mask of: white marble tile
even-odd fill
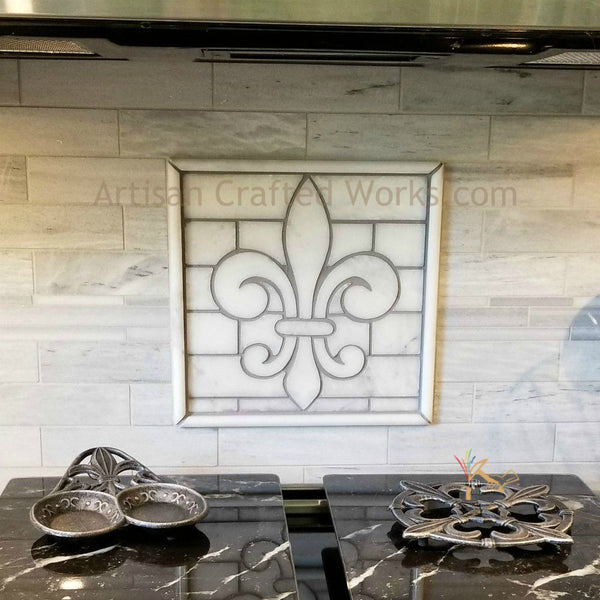
[[[585,461],[589,462],[596,461],[600,461],[600,428],[597,423],[561,423],[557,424],[555,458],[556,461]]]
[[[424,261],[425,237],[425,226],[413,224],[377,224],[375,227],[375,250],[381,253],[391,260],[394,265],[400,267],[423,267]]]
[[[567,295],[595,297],[599,292],[599,287],[597,279],[600,267],[600,254],[582,254],[580,255],[573,255],[566,257],[566,265],[567,263],[565,292]]]
[[[436,377],[442,382],[481,382],[510,381],[523,379],[541,381],[556,381],[558,373],[559,342],[541,341],[491,342],[445,341],[438,345],[436,369]]]
[[[586,309],[580,309],[577,307],[557,308],[549,307],[533,307],[529,309],[530,315],[530,327],[540,327],[551,328],[558,327],[569,328],[575,325],[578,321],[581,322],[581,317],[586,317]],[[589,311],[588,313],[591,318],[589,321],[590,326],[594,326],[594,320],[599,316],[597,311]]]
[[[82,328],[113,328],[136,327],[168,327],[169,319],[168,309],[164,307],[93,306],[78,306],[67,303],[63,306],[39,305],[16,307],[0,307],[0,327],[29,328],[63,328],[67,331]]]
[[[421,341],[421,321],[422,315],[419,313],[404,313],[394,314],[392,313],[372,323],[372,352],[375,354],[419,354]]]
[[[417,396],[419,388],[419,358],[410,356],[389,357],[385,356],[370,356],[362,373],[350,379],[334,379],[327,377],[323,377],[322,397],[381,396]]]
[[[141,60],[135,61],[55,60],[50,61],[44,60],[21,61],[21,91],[23,104],[39,106],[124,108],[147,108],[189,109],[210,108],[212,101],[211,64],[198,62]]]
[[[367,412],[369,409],[369,398],[350,398],[318,398],[312,403],[308,409],[308,412],[354,412]]]
[[[215,68],[215,80],[214,84],[215,106],[221,109],[315,111],[395,112],[398,108],[399,88],[399,69],[392,67],[280,64],[254,64],[249,68],[248,64],[216,63]]]
[[[119,152],[118,143],[117,112],[109,110],[7,107],[0,109],[0,130],[4,133],[0,139],[0,154],[23,154],[65,156],[116,156]]]
[[[0,382],[5,383],[38,382],[38,357],[37,344],[32,341],[0,341]]]
[[[126,337],[127,341],[136,342],[170,342],[170,327],[128,327],[126,331]]]
[[[313,114],[308,117],[308,157],[316,159],[333,159],[384,160],[388,159],[427,160],[486,160],[488,149],[489,117],[479,116],[429,115],[425,118],[415,115]]]
[[[492,117],[490,149],[490,159],[494,161],[530,161],[533,156],[538,162],[555,164],[557,157],[557,148],[560,156],[567,160],[571,157],[577,157],[577,163],[596,164],[600,156],[600,123],[594,117],[519,117]]]
[[[186,348],[189,355],[201,354],[236,354],[238,350],[238,324],[236,320],[227,317],[219,313],[187,313]]]
[[[5,467],[30,467],[41,466],[42,462],[40,444],[40,431],[38,427],[17,427],[7,426],[5,427],[0,427],[0,466]]]
[[[132,253],[85,253],[37,252],[35,258],[36,292],[43,294],[68,295],[168,295],[168,273],[166,257],[161,255]]]
[[[598,99],[600,92],[600,77],[596,71],[590,70],[585,71],[585,83],[583,103],[583,113],[595,115],[600,114],[600,103]]]
[[[25,296],[33,293],[33,268],[31,252],[23,251],[0,251],[0,281],[2,282],[1,293],[4,296]]]
[[[566,382],[600,381],[600,342],[596,341],[566,341],[561,344],[559,380]]]
[[[168,344],[150,343],[123,343],[101,342],[96,343],[74,342],[42,342],[40,348],[41,381],[51,383],[76,383],[80,381],[106,383],[166,382],[170,380],[170,353]]]
[[[2,408],[0,412],[0,425],[22,426],[47,425],[83,425],[91,423],[98,425],[129,425],[129,393],[126,385],[99,385],[78,383],[71,385],[19,384],[8,384],[0,385],[0,392]]]
[[[215,219],[283,219],[289,202],[301,179],[301,174],[265,174],[259,173],[250,175],[230,173],[223,174],[203,173],[188,173],[183,178],[183,192],[185,217],[192,219],[196,218]]]
[[[600,211],[566,211],[546,210],[504,211],[487,211],[485,220],[484,241],[484,251],[491,252],[600,252]]]
[[[526,307],[507,307],[498,308],[494,307],[492,308],[447,308],[443,309],[438,312],[438,323],[442,328],[467,327],[495,328],[496,327],[527,327],[529,311]]]
[[[456,383],[438,382],[435,385],[434,398],[434,423],[467,423],[472,420],[474,389],[474,385],[470,383]]]
[[[521,297],[501,296],[490,298],[489,305],[493,307],[508,306],[546,307],[566,307],[573,306],[574,302],[573,298],[563,297]]]
[[[170,303],[170,300],[168,296],[124,296],[125,305],[134,306],[161,307],[169,307]]]
[[[167,224],[165,208],[129,207],[128,206],[123,208],[124,245],[126,250],[133,251],[153,251],[166,252],[167,248]]]
[[[541,340],[558,341],[569,340],[570,332],[567,327],[504,327],[485,327],[477,326],[475,327],[459,327],[439,328],[437,334],[438,340],[451,341],[502,341],[506,342],[515,341],[537,341]]]
[[[100,296],[72,295],[62,295],[58,296],[54,295],[34,294],[32,297],[32,304],[42,306],[58,306],[63,307],[70,306],[84,307],[104,306],[123,306],[125,299],[121,296]]]
[[[43,462],[45,466],[67,466],[82,448],[104,445],[121,448],[138,459],[152,469],[163,467],[187,467],[212,466],[217,464],[217,430],[204,428],[193,430],[168,426],[160,427],[89,427],[42,427]]]
[[[333,264],[342,258],[356,252],[372,251],[373,230],[373,226],[369,224],[358,224],[334,223],[332,226],[332,244],[328,264]]]
[[[488,307],[490,302],[488,297],[482,296],[457,296],[457,297],[445,295],[438,296],[438,309],[442,310],[446,308],[483,308]]]
[[[218,307],[213,298],[210,289],[210,280],[212,275],[213,269],[209,267],[190,267],[185,269],[186,303],[187,310],[216,310]]]
[[[356,464],[385,462],[387,449],[386,429],[379,427],[330,427],[308,428],[288,427],[268,429],[268,436],[263,428],[222,428],[219,433],[219,464],[223,466],[260,464],[267,465],[314,465],[335,463],[344,464]]]
[[[303,158],[305,153],[306,129],[305,115],[288,113],[216,112],[156,110],[125,110],[120,112],[120,148],[122,156],[188,156],[213,158],[230,156],[239,157],[249,156],[281,158]]]
[[[27,189],[26,164],[25,157],[19,156],[2,156],[0,159],[0,204],[18,204],[28,202]],[[0,69],[2,62],[0,61]]]
[[[5,60],[0,61],[0,105],[18,105],[20,101],[19,90],[18,60]]]
[[[256,250],[267,254],[282,264],[285,264],[285,259],[283,251],[282,236],[282,223],[277,222],[259,221],[243,221],[239,223],[239,248],[243,249]]]
[[[422,464],[435,463],[451,463],[455,454],[461,456],[469,448],[476,449],[478,458],[488,458],[491,464],[500,461],[506,462],[531,461],[551,461],[553,457],[554,443],[554,425],[529,423],[524,425],[511,423],[506,425],[490,424],[448,424],[432,425],[426,428],[412,427],[391,427],[389,434],[389,462]]]
[[[402,109],[407,112],[430,113],[481,113],[485,114],[506,113],[511,114],[580,113],[583,90],[583,75],[582,71],[532,69],[528,70],[507,68],[452,67],[445,64],[443,68],[428,67],[424,69],[404,68],[402,72]]]
[[[559,164],[544,165],[532,163],[534,154],[519,162],[469,164],[457,162],[449,164],[445,170],[444,193],[445,207],[453,208],[492,209],[517,208],[521,209],[530,208],[545,209],[570,207],[573,193],[573,170],[579,168],[571,165]],[[554,162],[560,161],[561,157],[557,155]]]
[[[130,385],[131,421],[132,425],[136,426],[153,425],[172,425],[173,421],[173,404],[171,384],[149,383],[137,383]]]
[[[332,220],[349,220],[353,221],[370,220],[425,220],[427,201],[427,178],[422,175],[365,175],[345,174],[343,175],[315,175],[314,179],[326,202]]]
[[[267,413],[269,414],[285,412],[298,412],[299,408],[290,398],[241,398],[239,401],[239,413]]]
[[[423,304],[423,271],[418,269],[412,270],[405,270],[399,269],[398,272],[400,280],[401,289],[399,298],[392,310],[397,311],[421,311]]]
[[[443,214],[442,236],[441,243],[443,252],[451,253],[466,252],[479,252],[481,249],[484,211],[477,209],[472,209],[455,207],[446,202]]]
[[[233,222],[203,222],[195,221],[186,223],[185,230],[185,262],[189,265],[215,265],[227,254],[236,248],[236,228]]]
[[[5,306],[24,306],[31,305],[32,301],[32,296],[22,296],[4,295],[0,295],[0,305]]]
[[[54,341],[114,341],[119,342],[127,340],[125,328],[110,327],[78,327],[76,328],[67,326],[59,327],[27,327],[0,327],[0,338],[6,341],[11,340]]]
[[[33,206],[6,206],[0,206],[0,246],[6,248],[95,249],[104,249],[117,250],[123,248],[123,234],[122,213],[120,207],[65,207]]]
[[[187,218],[236,219],[284,219],[289,202],[301,179],[301,175],[271,174],[199,174],[191,173],[184,176],[183,194],[185,199],[185,213]],[[332,220],[383,220],[387,219],[420,220],[425,219],[427,196],[427,184],[425,176],[371,175],[315,175],[313,177],[326,204]],[[302,190],[301,204],[308,207],[319,199],[308,187]]]
[[[100,158],[76,157],[49,157],[29,156],[27,163],[29,198],[32,203],[49,204],[94,204],[100,206],[113,206],[121,205],[143,207],[164,205],[166,201],[165,160],[155,159]]]
[[[577,164],[574,167],[573,207],[579,209],[597,209],[600,202],[600,186],[597,184],[600,180],[600,167],[596,165],[581,165]]]
[[[393,413],[400,412],[415,413],[419,411],[419,398],[396,397],[398,398],[389,397],[391,398],[370,398],[370,408],[372,412],[388,412]]]
[[[565,257],[557,254],[466,254],[442,255],[440,269],[440,290],[443,295],[454,296],[476,296],[480,295],[491,296],[505,295],[516,296],[560,296],[564,293]]]
[[[516,381],[512,383],[492,384],[482,383],[476,385],[473,419],[476,422],[487,422],[491,423],[504,422],[580,422],[600,421],[600,385],[596,383],[575,382],[571,384],[552,382],[530,382]]]
[[[246,374],[240,367],[240,358],[236,356],[196,356],[188,358],[188,392],[191,397],[205,397],[238,397],[242,396],[257,397],[282,397],[286,396],[283,386],[283,373],[272,378],[256,378]]]
[[[189,403],[190,413],[197,414],[231,413],[237,412],[239,408],[239,403],[238,399],[230,398],[190,398]],[[266,402],[269,399],[265,399]]]

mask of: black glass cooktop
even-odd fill
[[[87,543],[61,542],[39,533],[29,522],[29,509],[33,502],[51,491],[57,479],[17,479],[10,482],[0,498],[0,599],[5,600],[45,599],[60,600],[143,600],[147,599],[252,600],[297,600],[297,590],[279,480],[273,476],[174,476],[177,482],[191,487],[204,494],[209,505],[208,517],[194,527],[165,532],[154,532],[129,526],[117,532]]]
[[[427,549],[406,542],[388,506],[399,491],[401,478],[431,483],[456,480],[452,475],[332,475],[324,478],[330,512],[325,507],[323,490],[282,490],[276,476],[230,475],[226,476],[175,476],[176,480],[205,494],[210,508],[207,519],[188,529],[157,534],[130,526],[91,543],[65,543],[41,534],[29,524],[29,506],[53,489],[57,479],[14,479],[0,497],[0,599],[5,600],[78,600],[197,599],[204,600],[459,600],[465,598],[476,600],[600,600],[600,501],[577,477],[557,475],[521,476],[520,485],[547,484],[575,513],[573,546],[512,549],[481,549],[463,548]],[[308,511],[300,508],[307,501]]]
[[[388,507],[401,490],[400,483],[403,479],[431,483],[455,481],[461,478],[445,475],[331,475],[323,478],[342,558],[346,584],[353,600],[518,600],[549,600],[600,599],[600,501],[577,477],[561,475],[521,475],[519,485],[524,486],[544,484],[575,513],[572,531],[574,542],[571,546],[529,546],[517,549],[484,549],[454,546],[435,549],[421,547],[415,542],[408,544],[402,537],[402,531]]]

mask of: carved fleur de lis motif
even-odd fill
[[[305,175],[297,187],[289,204],[283,226],[284,265],[261,251],[238,249],[226,255],[215,268],[211,281],[211,290],[214,300],[225,315],[235,319],[246,320],[258,319],[266,312],[273,295],[278,297],[282,306],[282,317],[275,325],[275,330],[283,342],[276,353],[265,343],[254,343],[245,348],[241,357],[241,367],[250,376],[269,378],[284,372],[283,385],[288,396],[302,409],[306,409],[321,393],[323,373],[332,378],[350,378],[361,372],[367,361],[366,353],[356,345],[346,345],[334,355],[329,348],[328,337],[335,333],[336,324],[330,317],[332,299],[339,293],[342,313],[355,321],[369,322],[383,316],[395,305],[401,290],[397,272],[386,257],[373,251],[350,254],[328,266],[333,240],[331,223],[326,203],[312,177]]]

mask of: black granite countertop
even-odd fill
[[[279,480],[274,476],[223,476],[172,476],[177,482],[191,487],[205,495],[209,506],[208,516],[194,527],[167,532],[154,532],[128,526],[111,535],[86,543],[63,542],[48,536],[42,536],[29,522],[29,509],[34,502],[51,491],[58,479],[13,479],[0,497],[0,599],[5,600],[45,599],[58,600],[142,600],[146,599],[253,600],[296,600],[297,593]]]
[[[457,481],[460,477],[444,475],[331,475],[323,478],[352,600],[518,600],[549,600],[600,599],[600,500],[577,477],[564,475],[522,475],[519,484],[523,486],[545,484],[575,513],[572,531],[574,542],[571,546],[536,546],[518,549],[485,549],[461,547],[438,549],[421,548],[415,542],[408,544],[402,537],[402,530],[388,508],[391,502],[401,489],[399,483],[403,479],[431,483]]]

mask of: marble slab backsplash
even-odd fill
[[[315,482],[330,472],[460,472],[452,456],[471,448],[494,471],[577,473],[597,491],[600,483],[600,73],[576,71],[465,70],[452,75],[432,69],[332,66],[179,64],[176,69],[162,62],[0,61],[0,482],[17,475],[59,474],[80,449],[98,444],[121,447],[161,472],[276,472],[287,482]],[[431,160],[445,162],[445,175],[438,327],[435,422],[427,426],[180,429],[172,424],[165,166],[167,157],[353,160]]]

